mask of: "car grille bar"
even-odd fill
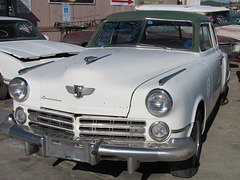
[[[98,137],[106,139],[133,140],[145,141],[145,135],[144,137],[146,122],[144,121],[134,120],[130,120],[126,118],[112,117],[87,116],[73,116],[72,114],[68,116],[62,114],[58,112],[38,111],[29,109],[28,112],[29,125],[34,132],[38,134],[48,135],[56,137],[60,137],[61,136],[71,138],[75,138],[82,137],[87,138]]]
[[[107,138],[120,139],[124,139],[145,140],[145,135],[144,137],[146,123],[143,121],[131,121],[127,119],[123,118],[99,118],[101,117],[89,118],[81,117],[79,121],[80,121],[80,128],[79,126],[80,132],[80,137],[98,137]]]
[[[28,110],[29,115],[28,116],[29,121],[30,119],[29,125],[35,133],[41,134],[44,135],[48,135],[56,137],[61,137],[59,136],[66,138],[67,136],[69,140],[70,139],[72,138],[74,134],[73,129],[74,129],[72,117],[68,117],[66,116],[60,115],[53,113],[38,111],[32,110]]]

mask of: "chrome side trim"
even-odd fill
[[[51,61],[46,63],[41,64],[26,68],[19,70],[18,73],[20,75],[22,75],[32,70],[44,65],[49,64],[55,61]]]
[[[168,81],[175,76],[186,70],[186,68],[185,68],[181,70],[176,72],[177,73],[174,73],[159,80],[159,86],[162,86]]]
[[[185,127],[181,128],[182,129],[171,130],[172,133],[180,133],[187,130],[191,127],[191,123],[189,124]]]

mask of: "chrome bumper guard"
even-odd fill
[[[26,143],[25,149],[27,156],[37,152],[41,156],[48,156],[84,162],[88,163],[92,165],[96,165],[99,161],[105,157],[115,157],[121,159],[126,159],[128,162],[128,171],[133,172],[138,166],[139,162],[149,162],[164,161],[169,162],[182,161],[192,157],[196,150],[196,146],[194,142],[189,138],[184,138],[172,139],[166,143],[149,142],[127,141],[107,140],[100,138],[94,138],[90,140],[84,139],[74,140],[52,137],[46,136],[42,136],[29,132],[25,130],[21,127],[16,124],[11,116],[7,116],[9,117],[0,123],[0,134],[4,135],[4,136],[20,140]]]

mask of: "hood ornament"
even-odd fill
[[[106,57],[110,56],[112,54],[108,54],[100,57],[94,56],[89,56],[84,58],[85,61],[87,65],[99,60]]]
[[[86,95],[90,95],[94,92],[95,88],[87,88],[83,86],[77,85],[73,85],[75,86],[66,86],[67,91],[72,94],[75,96],[73,97],[80,98],[81,98]]]

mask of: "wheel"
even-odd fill
[[[3,81],[3,79],[1,75],[0,78],[0,100],[2,100],[6,99],[8,93],[7,86]]]
[[[184,161],[171,163],[169,165],[170,172],[173,176],[185,178],[189,178],[195,175],[198,171],[200,163],[199,162],[202,147],[201,134],[202,128],[201,124],[202,116],[200,111],[197,111],[197,114],[196,114],[194,126],[191,134],[191,138],[192,138],[196,145],[196,151],[194,155],[189,159]]]

